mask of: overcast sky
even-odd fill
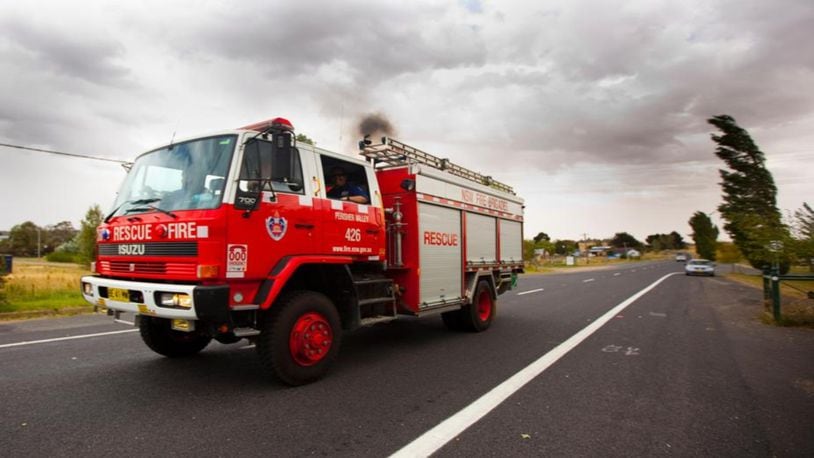
[[[0,3],[0,142],[126,160],[171,140],[236,127],[277,116],[285,116],[322,147],[354,154],[355,125],[364,113],[381,112],[394,124],[402,141],[512,185],[526,201],[526,239],[543,230],[554,238],[604,238],[625,230],[642,240],[649,234],[677,231],[689,238],[688,218],[697,210],[712,212],[720,202],[719,167],[706,118],[728,113],[747,129],[767,156],[768,166],[778,184],[780,210],[794,210],[814,200],[814,12],[811,0],[593,1],[325,1],[135,1],[32,1]],[[94,202],[109,210],[125,171],[117,164],[73,159],[0,147],[0,231],[29,219],[42,226],[68,219],[76,224]]]

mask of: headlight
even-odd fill
[[[164,307],[187,308],[191,308],[192,304],[192,300],[189,294],[183,293],[159,293],[159,305]]]
[[[93,294],[93,289],[92,284],[87,282],[83,282],[82,285],[82,289],[84,294],[90,296],[94,295]]]

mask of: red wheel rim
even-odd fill
[[[491,315],[492,311],[492,301],[490,295],[488,291],[482,291],[478,299],[477,307],[477,311],[479,319],[483,322],[488,321]]]
[[[326,357],[331,348],[333,337],[332,329],[330,325],[323,315],[315,312],[309,312],[299,317],[292,328],[289,341],[289,347],[291,355],[295,362],[302,366],[311,366],[316,364]]]

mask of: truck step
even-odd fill
[[[375,279],[370,279],[354,280],[354,284],[358,286],[359,285],[385,284],[394,282],[393,280],[388,278],[373,278]]]
[[[369,317],[361,319],[360,326],[368,326],[373,325],[379,323],[388,322],[396,319],[396,316],[375,316],[373,317]]]
[[[376,298],[371,298],[359,300],[358,304],[360,307],[369,305],[385,303],[391,302],[395,301],[393,297],[380,297]]]
[[[252,328],[236,328],[232,331],[236,337],[243,338],[248,337],[260,335],[260,331]]]

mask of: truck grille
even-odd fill
[[[198,252],[197,242],[151,242],[147,243],[121,243],[99,244],[99,254],[105,256],[197,256]]]
[[[167,274],[175,276],[197,276],[197,265],[193,263],[159,262],[139,262],[117,261],[101,261],[99,264],[100,273],[107,272],[113,273],[136,274]]]

